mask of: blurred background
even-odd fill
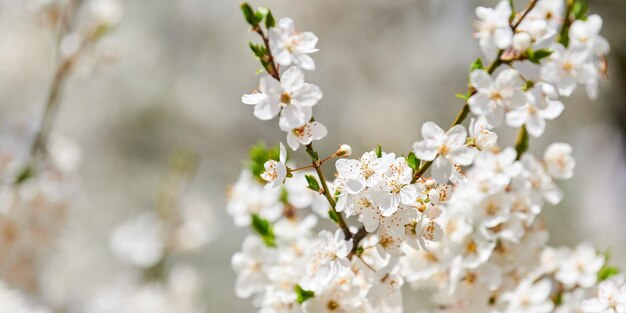
[[[48,267],[68,272],[56,283],[74,299],[88,294],[117,270],[109,248],[109,234],[118,223],[154,206],[159,183],[166,174],[171,153],[179,148],[192,149],[201,159],[190,188],[210,203],[218,236],[199,254],[190,261],[200,270],[205,282],[202,296],[213,312],[251,312],[251,301],[237,299],[234,293],[235,276],[230,267],[230,256],[239,249],[246,230],[235,227],[225,210],[225,191],[237,178],[250,146],[259,140],[272,144],[285,139],[275,123],[257,121],[250,107],[239,102],[241,95],[257,87],[257,65],[246,43],[257,38],[249,30],[239,11],[239,1],[217,0],[123,0],[123,17],[116,29],[83,59],[67,82],[54,128],[80,145],[83,161],[79,173],[81,191],[59,239],[51,249]],[[411,144],[420,137],[420,124],[431,120],[447,126],[463,103],[453,96],[466,90],[468,65],[480,55],[476,41],[472,39],[475,6],[495,5],[496,1],[414,0],[315,0],[253,0],[252,6],[269,6],[276,17],[292,16],[298,29],[314,32],[320,39],[315,57],[317,71],[307,73],[307,80],[320,86],[325,96],[316,107],[316,119],[326,124],[330,135],[317,145],[321,155],[331,154],[341,143],[349,143],[357,156],[380,143],[387,152],[408,153]],[[546,135],[539,139],[531,139],[531,151],[540,154],[551,141],[569,142],[573,147],[577,163],[576,176],[562,185],[567,197],[559,206],[544,209],[552,245],[573,245],[587,239],[600,248],[612,248],[614,263],[626,269],[626,127],[626,0],[590,0],[591,12],[600,14],[604,20],[603,34],[611,42],[609,81],[602,82],[599,100],[591,102],[581,88],[565,102],[567,108],[558,120],[548,123]],[[54,44],[50,31],[37,20],[22,0],[0,0],[0,123],[5,124],[18,119],[37,119],[41,113],[55,65]],[[514,144],[514,131],[501,135],[499,144]],[[297,160],[304,160],[303,152],[291,154]]]

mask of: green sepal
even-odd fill
[[[470,69],[470,73],[476,70],[480,70],[484,69],[484,66],[481,58],[478,58],[471,64]]]
[[[298,283],[293,290],[296,292],[297,298],[297,300],[296,298],[297,303],[301,304],[309,299],[314,297],[315,293],[312,291],[303,289]]]
[[[525,54],[526,59],[527,59],[531,62],[536,64],[540,64],[541,60],[549,56],[553,53],[553,51],[548,49],[541,49],[535,50],[531,49],[527,49],[524,54]]]
[[[378,158],[381,158],[382,156],[382,148],[380,144],[378,144],[375,150],[375,153]]]
[[[612,277],[620,273],[620,269],[614,266],[606,266],[606,265],[602,268],[601,268],[597,275],[598,282],[599,281],[603,281]]]

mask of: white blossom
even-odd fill
[[[478,19],[476,23],[477,32],[474,36],[479,39],[479,44],[482,52],[490,60],[495,58],[497,49],[504,49],[511,45],[513,33],[509,23],[509,19],[511,15],[511,8],[508,1],[503,0],[497,3],[495,8],[478,7],[475,12]]]
[[[562,102],[557,100],[558,96],[556,90],[550,85],[539,83],[528,92],[528,100],[524,106],[512,110],[506,114],[506,121],[509,126],[514,127],[520,127],[524,125],[529,134],[534,137],[538,137],[542,135],[545,129],[545,120],[552,120],[558,117],[564,109]]]
[[[265,172],[261,174],[261,178],[268,182],[265,186],[266,189],[273,189],[283,184],[285,180],[287,174],[286,159],[287,156],[285,147],[281,142],[280,144],[279,161],[273,160],[269,160],[264,164]]]
[[[318,39],[316,35],[310,32],[298,32],[295,30],[293,20],[289,18],[282,18],[278,21],[277,25],[269,30],[270,48],[275,61],[282,66],[286,66],[293,64],[305,70],[315,70],[315,64],[313,60],[308,54],[318,51],[315,46],[316,46]]]
[[[470,84],[476,89],[476,93],[468,99],[468,103],[472,112],[480,116],[484,116],[492,126],[499,126],[504,117],[506,110],[512,110],[524,105],[527,101],[525,94],[521,89],[521,82],[518,71],[511,69],[505,69],[498,74],[494,79],[485,70],[475,70],[470,75]]]
[[[318,86],[311,84],[305,83],[303,71],[296,67],[291,67],[281,74],[281,80],[279,81],[270,76],[265,76],[260,79],[259,87],[259,91],[251,94],[247,94],[242,97],[242,102],[250,105],[254,105],[254,115],[261,120],[270,120],[280,113],[280,118],[279,123],[282,129],[293,129],[302,126],[311,119],[312,113],[312,108],[322,97],[322,93]]]
[[[422,125],[422,135],[424,140],[417,142],[413,144],[413,151],[418,158],[425,161],[433,161],[432,172],[433,178],[439,183],[446,183],[454,173],[454,166],[463,166],[471,164],[476,151],[466,146],[466,142],[467,134],[465,128],[461,125],[456,125],[446,132],[433,122],[428,122]]]

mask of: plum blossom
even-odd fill
[[[164,225],[154,213],[144,213],[136,218],[128,221],[115,228],[110,239],[110,244],[113,251],[118,258],[133,265],[144,268],[148,268],[154,265],[161,260],[164,252]]]
[[[562,45],[558,43],[554,43],[549,47],[553,51],[546,62],[542,63],[541,72],[541,77],[546,81],[555,85],[558,89],[559,94],[566,97],[570,96],[578,84],[586,84],[593,80],[597,80],[597,72],[589,61],[590,55],[590,51],[587,47],[573,46],[566,48]]]
[[[583,301],[581,307],[585,312],[594,313],[594,312],[611,313],[626,312],[626,285],[624,285],[624,277],[620,275],[612,279],[604,281],[598,285],[597,296]]]
[[[264,270],[264,263],[270,261],[270,252],[259,238],[250,234],[245,239],[243,244],[242,251],[233,255],[231,262],[234,271],[238,274],[235,291],[239,297],[245,298],[249,297],[255,293],[263,290],[264,286],[268,279],[267,274]]]
[[[478,19],[475,24],[476,24],[477,32],[474,36],[479,39],[479,43],[482,53],[489,59],[495,59],[497,49],[505,49],[511,44],[512,40],[513,32],[509,23],[509,19],[512,11],[508,1],[502,0],[497,4],[495,8],[478,7],[475,12]]]
[[[558,117],[564,109],[563,103],[557,100],[558,96],[555,88],[547,84],[539,83],[528,92],[528,99],[527,104],[510,111],[506,115],[506,121],[509,126],[514,127],[520,127],[524,125],[529,134],[534,137],[538,137],[542,135],[545,129],[545,120],[552,120]]]
[[[551,284],[548,279],[543,279],[534,283],[529,280],[525,280],[519,283],[517,287],[514,291],[506,293],[502,296],[502,300],[509,302],[507,308],[504,312],[511,313],[548,313],[553,310],[554,306],[550,298]]]
[[[308,265],[308,273],[312,278],[311,286],[322,286],[328,283],[334,279],[338,273],[349,268],[350,263],[347,257],[352,249],[353,243],[351,239],[346,241],[344,237],[344,233],[339,229],[333,234],[327,231],[323,231],[319,233],[316,244],[312,247],[310,263]]]
[[[265,186],[266,189],[273,189],[283,184],[286,178],[287,172],[287,168],[285,163],[287,156],[286,150],[284,146],[281,141],[280,145],[279,161],[273,160],[269,160],[264,164],[265,172],[261,174],[261,178],[268,182]]]
[[[559,268],[555,275],[555,278],[567,287],[572,287],[576,285],[580,286],[584,288],[588,288],[594,285],[596,281],[598,272],[604,264],[604,258],[597,254],[596,250],[589,244],[583,243],[577,247],[570,257],[566,258]]]
[[[383,176],[388,170],[389,165],[395,160],[395,154],[391,153],[383,155],[379,159],[374,151],[370,151],[363,154],[360,160],[346,159],[341,159],[336,161],[336,167],[339,174],[342,178],[356,180],[367,187],[372,187],[382,182],[383,180]]]
[[[322,93],[318,86],[304,82],[304,72],[296,67],[291,67],[282,73],[280,82],[271,76],[265,76],[260,79],[259,88],[258,92],[247,94],[242,97],[242,102],[245,104],[254,105],[254,115],[261,120],[270,120],[280,113],[279,123],[282,129],[292,129],[300,127],[310,120],[312,115],[312,108],[322,97]]]
[[[572,148],[569,144],[563,143],[553,143],[545,150],[543,160],[548,174],[557,179],[568,179],[572,177],[575,165],[575,161],[571,154],[572,152]]]
[[[297,150],[300,145],[306,145],[310,144],[313,140],[319,140],[323,138],[327,135],[327,131],[326,127],[322,124],[318,122],[308,122],[301,126],[292,129],[288,128],[281,127],[282,130],[287,132],[287,143],[294,151]]]
[[[315,65],[314,61],[308,54],[318,51],[316,47],[318,40],[316,35],[310,32],[298,32],[295,30],[293,20],[289,18],[281,18],[276,26],[269,29],[269,36],[271,51],[275,61],[282,66],[286,66],[293,64],[305,70],[315,70]]]
[[[470,121],[469,130],[469,137],[474,139],[474,143],[478,149],[482,150],[486,150],[492,148],[496,144],[498,137],[495,132],[491,131],[491,126],[487,122],[487,120],[483,117],[476,119],[472,118]]]
[[[495,127],[500,125],[504,117],[506,110],[511,110],[523,106],[527,101],[525,94],[521,89],[521,82],[518,71],[512,69],[505,69],[498,74],[494,79],[485,70],[475,70],[470,75],[470,84],[476,89],[476,93],[468,99],[468,104],[472,112],[477,115],[485,117],[490,125]]]
[[[433,161],[432,177],[439,183],[445,183],[451,178],[455,171],[454,166],[463,166],[471,164],[476,151],[466,146],[466,142],[467,134],[465,128],[461,125],[456,125],[446,132],[433,122],[427,122],[422,127],[422,135],[424,140],[417,142],[413,144],[413,151],[418,158],[425,161]]]

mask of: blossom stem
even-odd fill
[[[357,257],[362,261],[365,266],[373,272],[376,273],[377,271],[369,264],[360,256]]]
[[[334,156],[334,154],[320,161],[312,157],[318,153],[314,149],[312,143],[306,145],[306,149],[312,160],[312,166],[315,170],[322,185],[323,193],[337,217],[337,224],[342,230],[347,240],[353,237],[353,236],[349,229],[347,224],[341,213],[336,211],[336,203],[333,197],[330,193],[325,177],[321,168],[322,163]],[[273,58],[270,47],[269,40],[265,33],[260,26],[257,26],[252,29],[261,37],[266,48],[268,60],[267,61],[269,65],[266,69],[268,73],[277,80],[280,81],[280,74]],[[309,166],[304,168],[309,168]]]
[[[271,76],[280,81],[280,77],[278,69],[274,61],[272,53],[271,53],[269,41],[268,37],[260,26],[257,26],[252,29],[262,38],[264,44],[266,48],[267,54],[266,54],[268,59],[267,61],[269,65],[266,69],[266,70]]]
[[[563,18],[563,24],[559,35],[559,39],[558,41],[566,47],[569,45],[569,29],[572,22],[573,22],[570,17],[575,1],[573,0],[567,0],[566,3],[566,7],[565,12]]]
[[[331,206],[331,209],[336,213],[337,219],[337,225],[341,228],[344,233],[346,239],[354,238],[348,227],[344,219],[342,214],[336,211],[336,203],[333,197],[330,193],[325,177],[321,168],[321,163],[311,157],[313,162],[313,166],[317,174],[323,189],[323,193],[326,198]],[[313,147],[312,143],[306,145],[307,152],[309,152],[309,155],[315,155],[316,153]]]
[[[529,136],[525,126],[522,126],[519,131],[516,140],[515,149],[517,153],[517,160],[521,159],[522,154],[526,152],[528,150],[529,146]]]
[[[45,152],[45,148],[50,131],[52,128],[54,120],[60,104],[60,97],[65,81],[73,63],[69,58],[59,66],[55,72],[47,98],[45,107],[41,123],[36,135],[36,136],[31,145],[30,152],[33,158],[40,152]]]
[[[531,0],[529,3],[528,7],[526,9],[523,13],[519,20],[512,26],[512,29],[514,32],[524,19],[529,13],[536,5],[538,1],[539,0]]]
[[[312,163],[309,165],[293,169],[290,169],[289,172],[294,172],[306,169],[312,168],[316,165],[313,163]],[[335,154],[333,154],[317,162],[321,165],[325,162],[331,159],[337,155]]]
[[[37,130],[35,137],[31,144],[30,151],[30,157],[34,159],[39,152],[46,154],[46,146],[49,134],[52,129],[57,113],[59,109],[61,96],[65,82],[73,67],[83,51],[93,42],[98,39],[94,32],[86,37],[75,52],[65,58],[59,57],[60,62],[55,71],[48,94],[42,118]],[[80,9],[81,1],[77,0],[73,0],[67,6],[59,22],[56,38],[57,51],[58,51],[64,35],[70,32],[69,28],[76,17],[76,12]]]
[[[353,247],[351,253],[354,254],[357,252],[360,241],[364,239],[367,235],[367,230],[366,232],[365,226],[361,226],[358,230],[357,233],[354,234],[353,239]]]

